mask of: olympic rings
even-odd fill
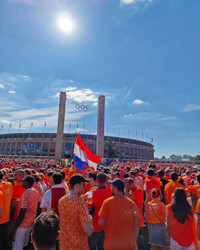
[[[76,104],[75,107],[77,109],[80,111],[88,111],[90,109],[90,105],[80,105]]]

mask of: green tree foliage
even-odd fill
[[[200,155],[196,155],[196,156],[190,158],[191,161],[200,161]]]
[[[120,150],[115,142],[114,141],[113,143],[111,139],[107,139],[109,140],[105,142],[104,149],[104,154],[105,158],[119,158],[120,156],[123,152],[123,150]]]

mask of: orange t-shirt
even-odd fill
[[[88,238],[84,231],[82,226],[90,222],[89,212],[88,211],[86,203],[84,202],[82,198],[77,196],[78,195],[66,195],[60,199],[58,203],[59,216],[60,220],[60,227],[61,231],[60,238],[60,250],[73,249],[81,249],[85,250],[85,249],[89,250],[88,243]]]
[[[159,201],[152,200],[146,204],[145,207],[145,211],[147,219],[147,223],[150,224],[165,223],[166,221],[166,216],[163,211],[163,206],[165,206],[163,202]]]
[[[99,217],[105,220],[105,233],[104,250],[113,250],[111,249],[119,250],[123,249],[124,250],[134,250],[138,248],[135,243],[136,239],[134,239],[134,226],[135,220],[139,221],[140,217],[139,212],[136,205],[132,200],[127,197],[123,196],[114,196],[109,198],[104,201],[99,213]]]
[[[95,208],[95,210],[93,216],[94,223],[93,226],[93,232],[99,232],[105,230],[105,228],[98,225],[99,216],[98,214],[104,201],[105,200],[110,197],[111,197],[112,193],[111,193],[110,189],[106,188],[97,188],[97,189],[93,191],[93,204]]]
[[[13,192],[12,199],[17,201],[16,204],[15,208],[14,217],[13,217],[16,221],[19,211],[19,203],[21,196],[25,191],[25,190],[22,186],[22,182],[18,182],[13,188]]]
[[[200,215],[200,199],[199,199],[196,206],[195,214]]]
[[[171,180],[170,182],[166,184],[164,189],[164,193],[166,204],[170,204],[172,200],[172,198],[171,197],[174,192],[176,188],[183,188],[184,190],[184,186],[182,185],[177,181],[173,181]]]
[[[144,220],[143,213],[142,209],[143,211],[143,207],[144,195],[142,189],[139,187],[135,188],[137,189],[131,191],[131,192],[133,198],[133,202],[134,201],[139,211],[141,217],[140,218],[140,227],[143,227],[144,225]]]
[[[189,247],[194,241],[195,235],[194,237],[193,227],[194,221],[193,217],[194,213],[193,209],[191,207],[192,215],[193,216],[189,215],[188,218],[190,219],[186,219],[185,223],[183,224],[179,222],[178,221],[173,215],[171,207],[171,205],[167,205],[167,211],[169,219],[169,232],[171,237],[179,244],[184,247]]]
[[[194,185],[195,190],[196,188],[196,193],[199,199],[200,197],[200,184],[196,184],[198,185]]]
[[[11,183],[9,182],[2,182],[4,183],[0,183],[0,192],[2,192],[2,196],[1,201],[3,205],[2,207],[3,207],[2,213],[2,217],[0,217],[0,224],[2,224],[8,222],[10,219],[10,208],[11,200],[13,192],[13,188]]]

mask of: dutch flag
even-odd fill
[[[94,167],[96,171],[97,165],[101,159],[101,157],[97,155],[95,155],[86,147],[81,139],[80,134],[78,134],[74,147],[74,160],[76,168],[82,170],[86,170],[88,166],[89,167]]]

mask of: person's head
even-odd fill
[[[32,176],[26,176],[22,181],[22,187],[24,187],[26,189],[31,188],[33,185],[35,181],[34,177]]]
[[[90,186],[94,187],[92,186],[96,185],[97,174],[93,172],[89,172],[88,175],[88,177],[90,181],[90,183],[89,181]]]
[[[147,171],[147,175],[150,176],[154,176],[155,174],[154,170],[150,169]]]
[[[105,185],[107,181],[107,175],[105,173],[101,172],[97,174],[97,182],[98,186],[105,186]]]
[[[61,184],[63,180],[63,176],[62,173],[58,172],[54,172],[53,177],[52,175],[54,185],[59,184]]]
[[[0,183],[3,179],[4,175],[2,170],[0,170]]]
[[[172,196],[172,202],[171,206],[173,215],[180,223],[184,224],[186,220],[187,218],[188,220],[188,215],[192,215],[191,208],[187,200],[187,198],[185,190],[181,188],[176,188],[176,189],[173,195]]]
[[[186,176],[190,176],[191,172],[190,174],[190,170],[186,170],[185,174],[186,172]]]
[[[125,186],[123,181],[119,178],[115,178],[117,179],[114,179],[107,182],[112,184],[112,192],[114,195],[123,194],[124,194],[124,190]]]
[[[62,169],[61,169],[57,172],[60,172],[62,174],[63,180],[61,181],[65,181],[66,174],[64,170]]]
[[[130,171],[129,174],[130,178],[135,179],[136,177],[136,173],[134,171]]]
[[[52,177],[55,172],[53,171],[49,171],[51,172],[48,172],[47,176],[49,184],[52,185],[53,185],[53,177]]]
[[[25,176],[30,175],[32,175],[32,173],[31,169],[27,168],[25,170],[24,168]]]
[[[34,246],[35,250],[48,250],[53,249],[56,245],[56,240],[58,240],[59,236],[59,219],[57,215],[52,211],[48,212],[44,212],[38,216],[35,220],[32,230],[31,239]]]
[[[161,198],[160,197],[160,190],[159,190],[155,188],[153,190],[152,188],[151,195],[153,199]]]
[[[131,169],[128,165],[125,169],[125,172],[128,173],[129,173]]]
[[[120,173],[118,171],[113,173],[114,174],[114,178],[119,178],[120,177]]]
[[[200,182],[200,172],[199,172],[196,177],[198,182],[199,184]]]
[[[89,182],[89,180],[84,178],[82,175],[76,174],[72,176],[69,183],[70,183],[70,186],[71,190],[74,194],[81,195],[85,187],[85,182]]]
[[[14,178],[9,178],[8,177],[7,182],[10,182],[14,188],[15,183]]]
[[[170,176],[170,169],[168,167],[165,171],[165,175],[168,176]]]
[[[34,174],[32,175],[35,180],[35,181],[37,184],[40,180],[40,178],[38,174]]]
[[[136,186],[134,182],[134,179],[130,178],[128,178],[128,188],[129,190],[133,190],[137,187]]]
[[[150,163],[150,165],[153,165],[151,166],[155,165],[154,160],[151,160]]]
[[[161,179],[164,177],[165,173],[166,172],[162,169],[158,171],[158,177]]]
[[[23,177],[24,179],[25,174],[23,169],[17,169],[14,174],[14,179],[18,182],[22,181]]]
[[[170,176],[172,180],[173,181],[177,181],[178,179],[178,174],[176,172],[172,172]]]

